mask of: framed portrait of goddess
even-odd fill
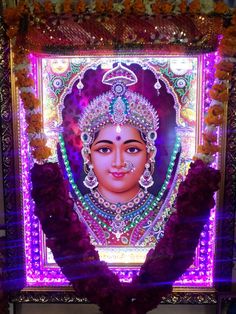
[[[132,274],[143,261],[148,251],[162,235],[165,222],[174,209],[174,200],[179,184],[185,175],[195,148],[197,87],[198,85],[197,68],[200,62],[197,58],[174,58],[142,57],[93,58],[89,57],[77,58],[40,59],[40,69],[43,79],[42,89],[45,132],[50,135],[50,143],[55,152],[54,159],[60,163],[71,186],[71,192],[75,201],[75,209],[81,219],[87,225],[93,242],[98,249],[100,256],[121,274],[126,266]],[[47,252],[46,262],[51,261],[50,253]],[[123,280],[130,280],[126,275]]]
[[[86,225],[92,242],[96,247],[100,256],[119,277],[121,282],[129,282],[134,274],[138,274],[140,265],[144,262],[146,254],[163,237],[164,227],[170,216],[175,210],[175,201],[180,183],[184,180],[197,146],[201,140],[205,106],[207,106],[206,87],[210,79],[204,72],[204,68],[212,66],[215,61],[215,53],[202,55],[178,55],[172,56],[155,54],[134,56],[130,54],[107,55],[103,57],[94,55],[72,56],[31,54],[32,74],[37,81],[36,89],[40,100],[40,108],[43,118],[43,128],[52,152],[49,162],[58,162],[68,183],[70,194],[74,201],[74,209],[82,222]],[[31,186],[29,174],[34,161],[28,155],[27,137],[22,105],[18,98],[16,89],[18,140],[20,156],[19,170],[22,189],[21,199],[24,241],[25,276],[27,289],[33,289],[56,287],[68,288],[68,282],[55,262],[52,253],[46,246],[46,240],[38,221],[34,214],[34,204],[30,195]],[[175,284],[176,291],[214,291],[216,220],[217,203],[216,207],[212,209],[209,221],[204,227],[195,255],[194,262]],[[215,163],[222,163],[221,154]]]

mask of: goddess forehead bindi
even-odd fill
[[[117,135],[116,138],[117,141],[120,141],[121,140],[121,136],[119,135]]]

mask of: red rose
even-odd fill
[[[57,163],[46,163],[42,165],[35,164],[31,171],[31,178],[33,187],[32,192],[32,196],[34,200],[37,205],[44,203],[47,203],[54,199],[56,194],[60,195],[62,198],[67,192],[67,188],[64,182],[64,178],[63,177],[60,169]]]

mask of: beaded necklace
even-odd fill
[[[122,234],[126,232],[137,224],[143,216],[150,208],[153,209],[152,203],[154,199],[154,196],[141,190],[139,192],[133,199],[126,203],[112,203],[104,199],[104,197],[96,190],[91,193],[86,195],[85,195],[84,199],[89,206],[89,212],[98,223],[116,235],[118,240]],[[104,218],[110,221],[109,227],[103,221]]]

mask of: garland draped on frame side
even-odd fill
[[[63,273],[71,283],[78,297],[86,297],[93,303],[97,304],[104,314],[144,314],[158,305],[163,297],[171,293],[173,284],[192,263],[200,234],[209,217],[210,210],[214,205],[214,192],[218,190],[220,175],[219,171],[205,165],[200,159],[192,163],[184,182],[180,184],[176,202],[176,212],[172,214],[165,227],[164,236],[147,255],[146,260],[141,267],[139,276],[133,278],[132,284],[122,285],[116,275],[110,270],[105,262],[100,261],[99,256],[95,248],[91,243],[85,225],[79,219],[73,208],[73,201],[69,196],[68,186],[57,163],[46,163],[42,165],[35,165],[31,172],[33,186],[32,195],[36,205],[35,212],[41,222],[43,230],[47,238],[46,244],[52,251],[55,260],[60,267]]]

